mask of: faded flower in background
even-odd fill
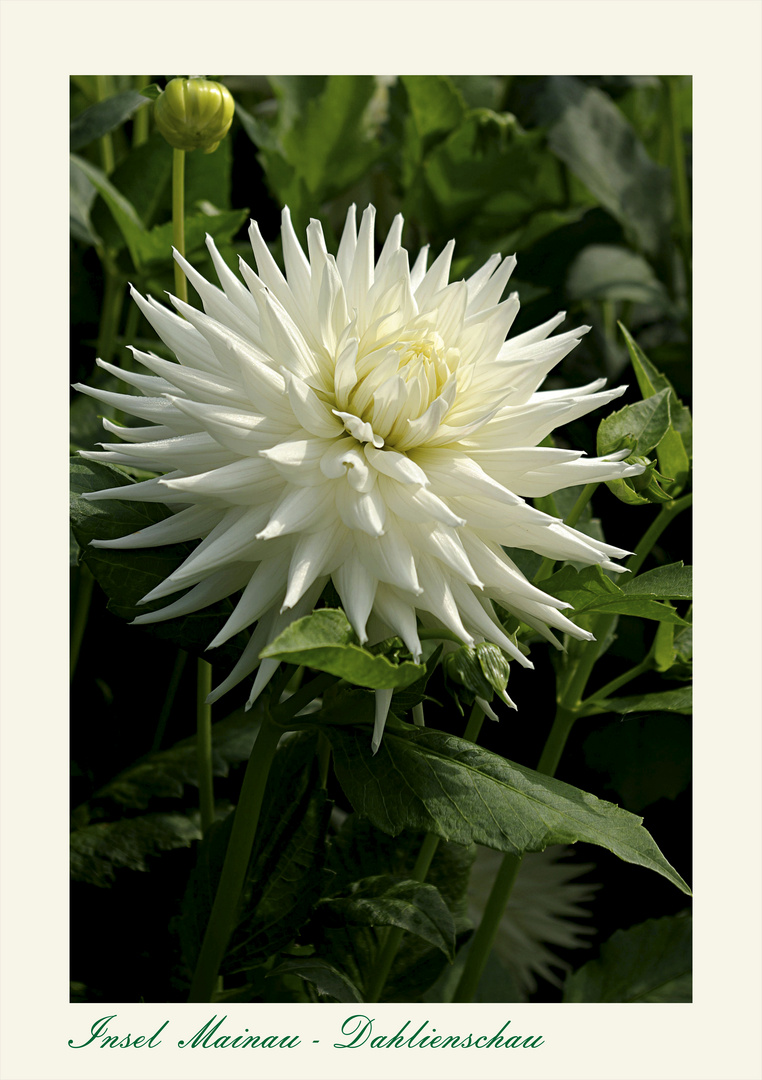
[[[590,918],[589,905],[598,889],[597,885],[578,880],[595,868],[590,864],[583,864],[571,858],[571,849],[553,846],[542,852],[527,854],[523,861],[521,874],[517,877],[507,908],[499,926],[494,945],[494,954],[510,973],[523,1000],[535,991],[537,976],[559,987],[563,982],[562,974],[570,970],[570,965],[556,955],[554,949],[577,949],[589,947],[587,937],[595,932],[593,927],[578,921]],[[485,904],[502,858],[500,853],[480,846],[468,885],[468,916],[477,926],[481,920]]]
[[[236,606],[210,648],[257,623],[238,664],[210,695],[215,700],[258,668],[248,702],[253,703],[279,665],[259,654],[290,622],[310,612],[331,581],[360,642],[372,644],[397,634],[416,659],[422,655],[418,626],[445,629],[467,644],[490,641],[523,666],[532,666],[505,631],[493,607],[493,601],[556,644],[553,629],[588,639],[560,610],[568,606],[528,582],[501,545],[614,570],[623,550],[592,539],[525,501],[570,486],[636,475],[642,468],[622,461],[627,452],[589,459],[577,451],[538,445],[556,428],[614,400],[625,388],[603,390],[604,379],[574,390],[539,391],[545,376],[577,343],[587,327],[552,336],[563,314],[515,338],[505,340],[520,307],[516,293],[501,299],[516,260],[494,255],[467,280],[448,283],[454,241],[428,267],[425,247],[410,267],[398,215],[376,261],[373,206],[364,212],[359,232],[352,206],[336,256],[328,253],[319,221],[309,224],[305,256],[286,209],[281,220],[285,277],[252,222],[250,236],[258,272],[241,260],[239,280],[207,241],[222,288],[208,282],[177,254],[177,259],[202,300],[203,312],[172,297],[178,315],[132,290],[137,305],[179,362],[132,349],[135,358],[151,375],[101,365],[138,391],[136,395],[78,388],[148,423],[142,427],[103,426],[122,440],[84,457],[162,474],[131,486],[92,492],[86,498],[159,501],[175,512],[167,519],[122,539],[93,542],[103,547],[140,548],[199,539],[198,547],[144,602],[183,596],[135,620],[146,624],[190,613],[243,590]],[[392,691],[381,692],[374,743],[377,747]]]

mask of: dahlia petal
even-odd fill
[[[147,625],[186,615],[198,611],[227,597],[245,584],[251,573],[251,568],[243,564],[235,564],[208,577],[196,585],[180,598],[167,606],[154,612],[145,613],[132,620],[131,625]]]
[[[428,487],[429,483],[426,473],[412,458],[387,448],[380,450],[370,443],[365,443],[364,448],[365,455],[369,463],[378,471],[390,478],[404,484],[413,484]]]
[[[408,600],[393,587],[379,583],[374,600],[374,608],[383,621],[387,624],[394,634],[401,638],[416,662],[420,662],[422,654],[422,648],[418,633],[414,609]]]
[[[221,514],[218,508],[198,507],[189,507],[173,515],[136,532],[119,538],[108,540],[92,539],[90,545],[97,548],[129,549],[168,545],[202,537],[219,522]]]
[[[256,621],[275,604],[276,599],[283,595],[290,558],[289,552],[282,552],[274,557],[261,561],[252,575],[232,613],[216,636],[209,644],[208,649],[216,648]]]
[[[375,690],[375,716],[374,727],[371,746],[372,752],[375,756],[380,746],[393,695],[393,689]]]
[[[353,202],[348,209],[344,227],[337,252],[337,267],[345,287],[349,280],[357,244],[356,206]]]
[[[302,535],[297,541],[288,570],[287,590],[281,610],[292,608],[300,599],[317,578],[326,574],[340,564],[341,560],[336,558],[342,547],[338,539],[341,531],[338,526],[333,525],[319,532]]]
[[[377,580],[368,574],[357,556],[351,556],[333,574],[334,583],[348,618],[361,643],[367,641],[366,624],[372,608],[377,586]]]

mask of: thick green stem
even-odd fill
[[[211,692],[212,678],[212,668],[208,662],[199,658],[197,672],[197,759],[202,833],[206,834],[215,820],[215,805],[213,787],[212,758],[211,707],[205,700]]]
[[[678,112],[676,85],[677,76],[664,76],[662,82],[667,98],[667,111],[669,127],[670,152],[676,208],[676,214],[680,235],[680,245],[684,268],[686,294],[690,303],[692,279],[692,252],[690,199],[685,166],[685,156]]]
[[[94,579],[88,568],[82,562],[76,570],[76,595],[71,634],[70,661],[70,681],[74,676],[82,642],[88,619]]]
[[[188,1000],[190,1002],[210,1002],[217,985],[218,972],[234,927],[235,919],[258,824],[267,779],[282,731],[266,715],[263,720],[247,766],[240,797],[235,813],[230,839],[211,914],[200,952]]]
[[[135,113],[133,124],[133,147],[138,147],[147,141],[149,130],[149,118],[151,110],[147,103]],[[135,89],[141,90],[150,84],[150,76],[140,75],[142,76],[135,76]]]
[[[172,196],[173,244],[175,248],[181,255],[185,256],[184,207],[184,195],[185,151],[174,149],[173,154]],[[180,266],[175,261],[174,270],[175,290],[178,298],[186,303],[188,298],[186,278]]]
[[[626,564],[627,568],[633,576],[637,573],[661,534],[680,512],[692,504],[692,493],[682,497],[669,503],[662,504],[659,513],[636,547],[635,551]]]
[[[112,135],[109,131],[99,139],[100,152],[103,171],[108,175],[114,170],[115,158]],[[112,95],[111,76],[95,75],[97,101],[101,102]]]
[[[513,886],[522,862],[522,856],[505,855],[503,859],[485,908],[481,922],[471,943],[465,966],[454,995],[453,1002],[458,1003],[472,1002],[475,995]]]

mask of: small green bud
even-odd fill
[[[228,132],[232,122],[235,106],[232,95],[222,84],[201,78],[174,78],[155,102],[154,111],[157,128],[173,148],[186,151],[201,149],[206,153],[214,152]]]
[[[484,641],[472,646],[463,646],[444,657],[442,667],[446,686],[460,707],[460,698],[468,705],[472,705],[476,697],[490,702],[495,692],[508,706],[514,706],[505,691],[509,675],[509,662],[498,647]]]

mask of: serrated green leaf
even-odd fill
[[[410,114],[419,143],[419,156],[423,151],[425,146],[429,145],[433,136],[450,132],[465,118],[466,108],[462,95],[449,77],[441,75],[410,75],[400,78],[407,93]]]
[[[542,850],[550,844],[584,841],[606,848],[623,860],[652,869],[687,893],[688,887],[663,856],[639,818],[588,793],[518,765],[466,741],[444,733],[395,722],[387,726],[382,744],[374,757],[366,732],[360,727],[328,727],[324,729],[334,750],[337,777],[354,808],[385,832],[395,835],[403,829],[424,829],[461,844],[479,843],[512,854]]]
[[[646,399],[665,391],[669,393],[670,411],[670,427],[657,446],[657,455],[661,471],[673,479],[668,487],[669,492],[674,495],[682,489],[689,474],[692,449],[692,423],[689,410],[682,404],[670,383],[649,360],[623,325],[619,323],[620,328],[623,334],[641,392]]]
[[[690,600],[692,596],[692,567],[679,562],[659,567],[633,577],[626,577],[622,582],[621,591],[629,596],[650,596],[665,599],[681,599]]]
[[[690,685],[673,690],[597,700],[586,709],[586,715],[595,715],[605,713],[617,713],[625,715],[647,712],[674,712],[689,715],[692,711],[692,690]]]
[[[572,605],[575,616],[594,613],[622,614],[685,625],[685,622],[671,606],[656,600],[647,583],[642,591],[637,588],[638,577],[631,582],[631,592],[626,592],[609,579],[598,566],[586,567],[579,571],[570,566],[566,566],[542,582],[543,589],[552,595]]]
[[[331,998],[337,1002],[353,1004],[362,1003],[364,999],[351,979],[327,962],[317,957],[289,960],[279,965],[270,973],[270,977],[287,974],[296,976],[314,985],[321,996]]]
[[[691,972],[692,950],[692,922],[688,914],[649,920],[627,930],[619,930],[601,948],[600,958],[589,962],[568,977],[564,987],[564,1003],[639,1002],[682,1002],[691,1000],[687,982]]]
[[[604,418],[599,425],[597,436],[597,453],[602,456],[628,447],[632,455],[645,456],[656,447],[669,429],[670,422],[669,399],[669,391],[665,389],[647,399],[625,407]]]
[[[190,846],[192,841],[200,839],[201,833],[198,824],[183,814],[156,813],[112,822],[104,822],[88,825],[72,833],[70,844],[71,870],[72,879],[107,888],[116,880],[116,870],[125,869],[144,871],[149,869],[146,859],[172,849]]]
[[[83,148],[93,141],[107,134],[123,123],[142,107],[148,104],[146,97],[141,91],[129,90],[105,99],[91,106],[75,117],[70,126],[70,150],[75,152]]]
[[[413,934],[432,944],[452,960],[455,948],[455,925],[448,907],[435,886],[415,880],[400,880],[383,875],[362,879],[354,884],[351,895],[323,901],[321,907],[345,923],[372,926],[396,926]]]
[[[425,666],[407,661],[397,664],[392,663],[384,656],[376,656],[357,644],[356,635],[343,612],[332,609],[322,609],[294,622],[263,650],[260,655],[299,665],[303,665],[335,675],[357,685],[375,689],[409,686],[425,674]]]

